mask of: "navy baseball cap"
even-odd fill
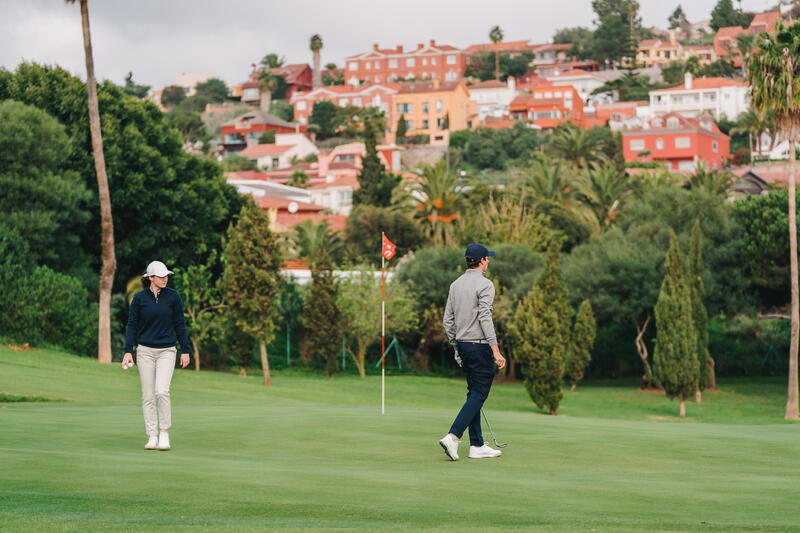
[[[475,261],[478,261],[488,256],[495,257],[495,251],[490,251],[483,245],[479,243],[474,243],[467,247],[465,254],[465,256]]]

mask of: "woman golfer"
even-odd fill
[[[142,402],[146,431],[149,438],[145,446],[147,450],[170,450],[168,430],[171,425],[170,384],[176,361],[176,341],[180,341],[181,349],[180,365],[183,369],[190,363],[190,349],[184,319],[182,301],[177,291],[167,287],[168,275],[173,274],[161,261],[152,261],[142,278],[143,290],[135,294],[130,306],[122,365],[123,369],[133,362],[132,352],[135,344],[142,391]]]

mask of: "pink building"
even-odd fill
[[[350,85],[358,85],[362,83],[379,83],[392,82],[402,79],[414,78],[419,80],[426,79],[435,79],[454,81],[462,78],[467,65],[468,54],[454,46],[437,44],[433,39],[427,45],[420,43],[415,49],[406,51],[401,44],[394,49],[381,49],[378,44],[373,44],[373,50],[347,57],[345,65],[345,82]]]

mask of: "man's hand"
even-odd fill
[[[501,370],[505,367],[506,363],[506,359],[501,355],[498,345],[492,345],[491,347],[493,354],[495,362],[499,370]]]
[[[185,368],[189,365],[190,359],[190,355],[187,353],[182,353],[180,357],[180,362],[181,368]]]
[[[131,353],[125,353],[122,361],[121,365],[123,369],[126,369],[129,364],[133,364],[133,358]]]

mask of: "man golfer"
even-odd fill
[[[500,456],[502,452],[486,445],[482,437],[480,417],[481,408],[488,396],[495,373],[495,363],[500,370],[504,368],[506,361],[499,349],[492,319],[492,308],[495,291],[493,284],[485,276],[490,257],[495,256],[495,252],[488,250],[483,244],[475,243],[467,248],[465,254],[467,270],[451,284],[445,309],[443,323],[447,337],[456,350],[456,357],[463,369],[466,378],[468,391],[466,401],[454,421],[447,435],[439,441],[446,454],[454,461],[458,460],[458,444],[465,429],[469,427],[470,445],[469,458],[488,458]]]

